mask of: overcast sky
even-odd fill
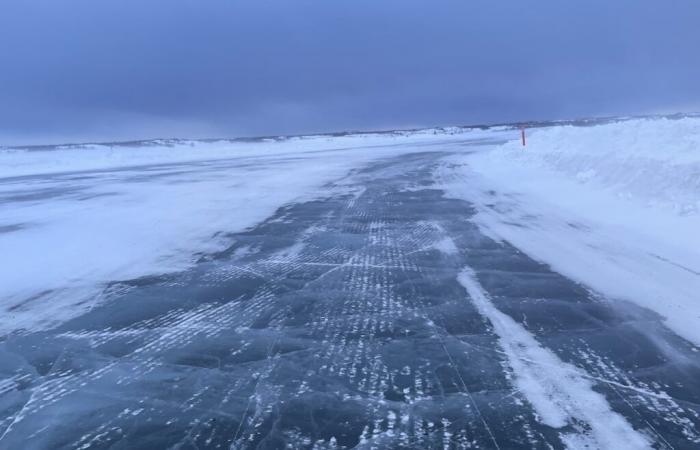
[[[0,0],[0,144],[105,140],[157,137],[223,137],[496,122],[601,115],[634,114],[700,110],[700,1],[696,0],[429,0]]]

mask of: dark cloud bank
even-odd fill
[[[0,144],[158,137],[222,137],[495,122],[599,115],[674,112],[700,109],[700,2],[693,0],[655,1],[647,0],[527,1],[309,0],[4,0],[0,5]]]

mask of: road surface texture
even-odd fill
[[[343,190],[329,186],[329,197],[285,207],[253,229],[229,236],[234,244],[225,252],[206,256],[187,272],[117,284],[113,300],[52,330],[5,336],[0,344],[0,449],[411,448],[534,448],[700,448],[700,357],[689,344],[665,329],[654,313],[601,298],[509,245],[482,234],[469,218],[475,213],[469,202],[447,199],[433,185],[433,172],[447,153],[425,152],[384,159],[354,172],[342,180]]]

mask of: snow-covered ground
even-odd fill
[[[339,180],[351,170],[372,160],[402,152],[420,151],[436,142],[442,145],[485,134],[479,130],[465,133],[453,129],[387,134],[370,134],[341,137],[315,136],[253,142],[200,142],[192,141],[150,142],[132,146],[86,145],[26,150],[18,149],[0,149],[0,252],[2,259],[0,274],[0,335],[18,329],[32,330],[51,326],[78,315],[106,298],[110,294],[103,289],[112,282],[182,270],[197,260],[199,254],[220,250],[231,244],[224,234],[241,231],[262,221],[283,204],[330,194],[325,183]]]
[[[231,141],[227,140],[200,141],[194,140],[167,140],[139,141],[131,143],[65,145],[22,148],[0,147],[0,178],[81,171],[114,169],[159,164],[189,163],[201,161],[227,160],[233,158],[250,157],[254,158],[301,154],[306,158],[312,157],[314,153],[341,150],[383,148],[408,144],[412,146],[456,142],[468,138],[488,137],[501,128],[488,130],[468,129],[452,127],[447,128],[377,133],[357,133],[338,136],[326,135],[316,135]],[[315,155],[322,158],[326,155]]]
[[[518,129],[448,130],[241,142],[168,142],[0,151],[0,342],[0,396],[0,442],[14,448],[30,440],[44,446],[72,441],[75,447],[144,440],[247,446],[276,441],[333,446],[493,447],[608,448],[685,448],[700,443],[697,421],[700,266],[697,210],[700,119],[623,121],[584,127],[556,125],[531,131],[527,148],[520,147]],[[125,292],[112,282],[187,269],[202,255],[226,248],[231,255],[161,280],[144,280]],[[344,420],[300,422],[298,411],[315,411],[335,407]],[[176,401],[163,402],[161,379]],[[31,333],[62,323],[62,328]]]
[[[479,212],[475,219],[483,231],[514,246],[623,307],[628,300],[663,315],[668,326],[687,339],[700,345],[700,174],[700,118],[636,119],[591,126],[553,126],[528,130],[528,147],[520,146],[518,131],[501,127],[488,130],[455,129],[339,136],[314,136],[250,142],[157,141],[128,146],[90,145],[27,150],[0,149],[0,252],[3,256],[0,274],[0,332],[47,327],[77,315],[109,296],[104,289],[111,282],[181,270],[196,262],[198,255],[225,248],[231,241],[225,235],[260,223],[283,204],[330,194],[327,183],[342,179],[348,172],[378,158],[419,151],[450,152],[435,174],[436,185],[449,195],[474,203]],[[491,145],[462,147],[464,140],[491,139]]]
[[[527,147],[521,147],[518,130],[512,130],[509,143],[474,153],[451,156],[437,172],[438,185],[445,189],[448,195],[474,202],[479,211],[476,220],[482,229],[498,239],[508,241],[532,257],[548,264],[555,270],[583,284],[624,307],[624,301],[634,302],[663,316],[668,326],[690,341],[700,345],[700,200],[700,118],[669,119],[657,118],[630,120],[594,126],[555,126],[528,131]]]

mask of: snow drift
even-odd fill
[[[700,118],[661,119],[637,119],[590,127],[570,126],[558,126],[532,130],[528,139],[528,145],[524,149],[518,141],[507,142],[500,150],[489,155],[493,164],[516,163],[557,171],[580,183],[595,185],[608,189],[619,197],[638,201],[648,206],[666,208],[681,214],[692,214],[700,211]]]

